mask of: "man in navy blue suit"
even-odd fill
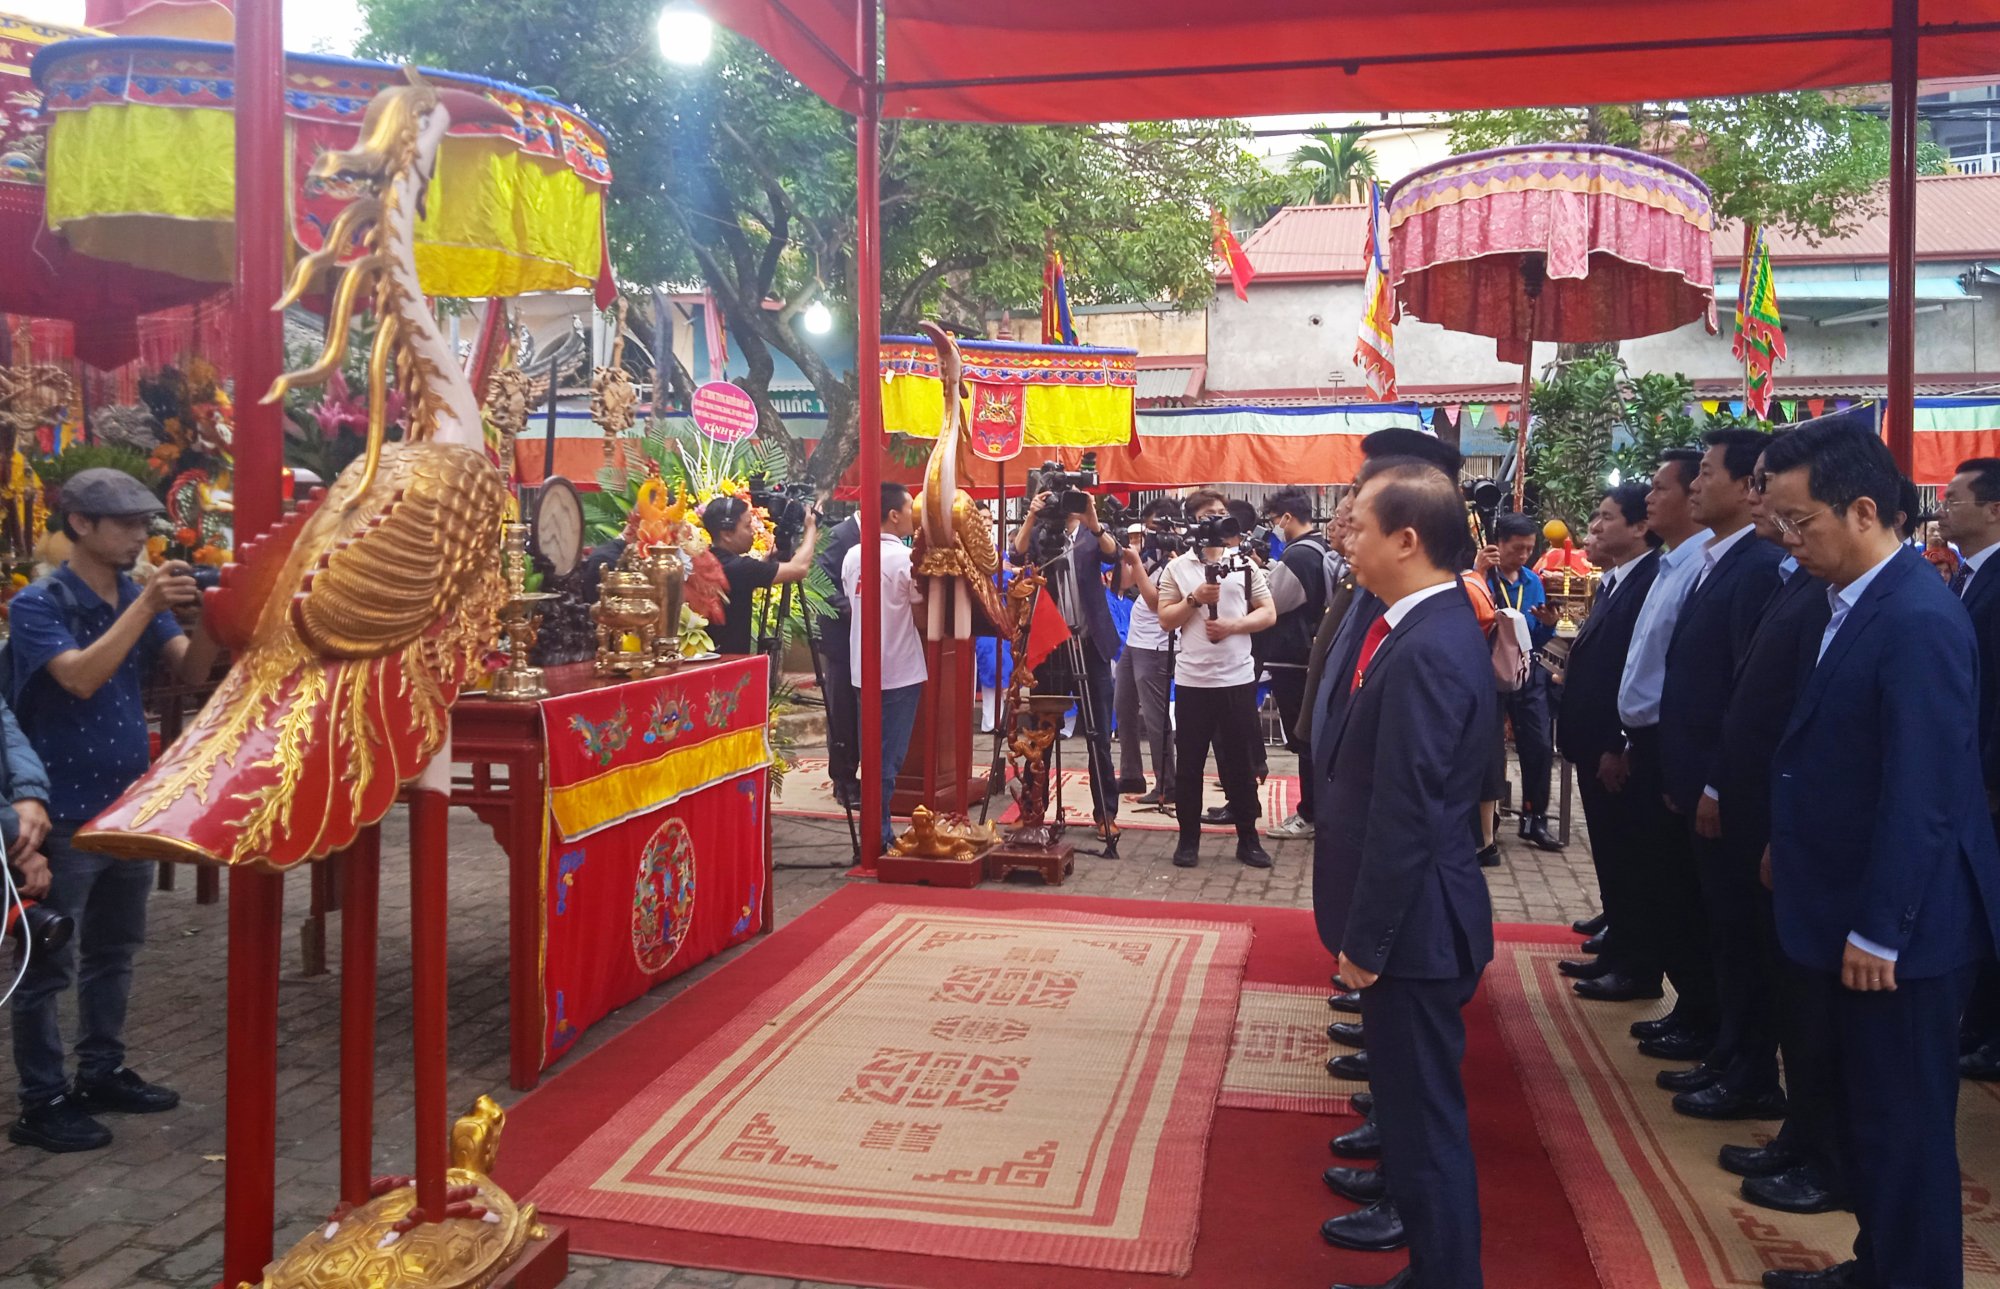
[[[1476,857],[1480,842],[1478,809],[1498,717],[1488,646],[1456,572],[1467,540],[1462,499],[1452,481],[1425,461],[1392,459],[1372,461],[1362,470],[1348,540],[1353,572],[1387,608],[1367,631],[1349,674],[1330,673],[1323,684],[1349,691],[1337,721],[1326,728],[1331,771],[1328,808],[1316,835],[1330,840],[1315,888],[1315,915],[1323,941],[1339,950],[1340,975],[1360,992],[1372,1070],[1387,1191],[1407,1234],[1411,1264],[1382,1289],[1481,1289],[1479,1206],[1461,1070],[1466,1038],[1462,1014],[1493,951],[1490,900]]]
[[[1943,492],[1940,519],[1943,535],[1958,545],[1962,562],[1950,585],[1971,618],[1978,643],[1980,662],[1980,747],[1989,807],[2000,801],[2000,558],[2000,459],[1980,458],[1962,462]],[[1964,1076],[1988,1081],[2000,1079],[2000,972],[1989,968],[1977,986],[1963,1026],[1969,1050],[1960,1062]]]
[[[1884,443],[1868,430],[1805,427],[1773,443],[1766,457],[1766,505],[1792,556],[1829,584],[1830,618],[1803,661],[1810,667],[1773,762],[1770,867],[1777,932],[1784,954],[1814,975],[1831,1004],[1858,1231],[1852,1260],[1823,1272],[1766,1272],[1769,1289],[1961,1289],[1963,1281],[1961,1194],[1956,1138],[1958,1024],[1976,969],[1992,957],[2000,898],[2000,852],[1986,811],[1978,748],[1977,645],[1965,612],[1920,553],[1902,546],[1894,527],[1901,481]]]
[[[1779,546],[1760,537],[1753,521],[1751,479],[1770,437],[1748,429],[1710,431],[1690,499],[1692,517],[1712,533],[1668,644],[1660,708],[1659,738],[1666,806],[1680,819],[1689,837],[1665,886],[1675,899],[1669,923],[1674,954],[1711,973],[1705,984],[1717,1025],[1713,1048],[1701,1066],[1669,1077],[1676,1111],[1696,1118],[1782,1118],[1785,1101],[1778,1078],[1775,1018],[1760,1002],[1769,996],[1757,931],[1760,888],[1757,873],[1765,838],[1722,826],[1720,795],[1725,715],[1741,665],[1768,602],[1781,583]]]

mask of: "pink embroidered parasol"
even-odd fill
[[[1414,172],[1392,187],[1387,199],[1392,280],[1402,312],[1449,329],[1497,338],[1500,358],[1524,364],[1516,463],[1525,462],[1532,344],[1537,340],[1570,343],[1614,341],[1669,331],[1699,319],[1714,333],[1712,210],[1708,189],[1691,173],[1653,157],[1603,145],[1563,144],[1499,149],[1455,157]],[[1516,464],[1515,497],[1519,507],[1526,471]]]

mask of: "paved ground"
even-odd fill
[[[169,1115],[111,1120],[118,1140],[103,1152],[57,1157],[0,1144],[0,1288],[120,1289],[125,1286],[208,1286],[219,1279],[223,1181],[224,909],[194,904],[191,879],[154,898],[150,941],[139,959],[129,1032],[134,1068],[183,1092],[182,1108]],[[326,1213],[336,1192],[338,975],[301,976],[295,936],[290,936],[281,992],[278,1249],[288,1248]],[[515,1100],[506,1087],[505,863],[488,832],[467,813],[453,816],[450,1104],[463,1107],[481,1092]],[[1081,857],[1073,881],[1050,894],[1309,907],[1311,843],[1269,843],[1277,863],[1265,872],[1236,865],[1226,838],[1215,837],[1200,869],[1174,869],[1169,832],[1127,830],[1119,861]],[[379,1033],[378,1169],[407,1171],[411,1104],[407,1081],[408,918],[404,823],[397,817],[385,829]],[[1579,809],[1570,849],[1549,855],[1508,840],[1506,865],[1488,873],[1497,918],[1502,921],[1559,923],[1594,912],[1589,857]],[[776,901],[780,926],[842,885],[848,842],[843,822],[779,817]],[[815,1289],[789,1280],[578,1257],[569,1284],[584,1289],[705,1286],[717,1289]],[[596,1026],[577,1046],[593,1050],[703,976],[715,963],[681,977]],[[306,908],[306,882],[288,882],[287,927],[296,927]],[[1274,750],[1272,772],[1287,773],[1287,756]]]

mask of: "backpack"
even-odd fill
[[[1501,693],[1515,693],[1528,683],[1533,652],[1532,638],[1527,617],[1521,610],[1496,606],[1496,615],[1490,639],[1490,654],[1496,685]]]
[[[74,636],[79,628],[80,608],[73,591],[59,579],[52,575],[39,579],[23,591],[40,587],[56,606],[66,629]],[[18,697],[12,652],[12,643],[10,638],[0,642],[0,700],[14,707]]]

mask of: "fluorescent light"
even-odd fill
[[[822,301],[815,301],[804,310],[801,318],[802,324],[807,332],[814,335],[826,335],[833,329],[834,319],[830,309]]]
[[[660,11],[655,27],[662,58],[685,67],[706,63],[712,53],[714,41],[714,24],[699,8],[688,0],[673,0]]]

